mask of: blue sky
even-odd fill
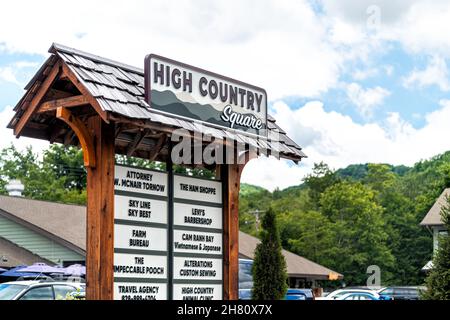
[[[31,143],[39,150],[47,145],[26,139],[16,140],[4,127],[12,114],[11,108],[22,96],[24,87],[48,56],[46,50],[54,41],[137,66],[142,66],[146,53],[157,53],[245,81],[265,88],[269,95],[270,111],[289,135],[303,147],[309,158],[299,166],[273,159],[260,159],[250,164],[244,172],[243,180],[271,189],[299,184],[303,176],[309,172],[315,162],[324,161],[336,169],[352,163],[381,162],[410,165],[450,149],[450,142],[442,138],[450,134],[447,123],[450,119],[450,82],[447,65],[450,58],[450,47],[446,30],[450,30],[450,5],[445,1],[340,0],[338,4],[331,0],[278,1],[270,0],[233,3],[225,1],[181,1],[176,4],[160,0],[148,1],[132,0],[125,5],[121,1],[87,2],[92,10],[84,13],[82,3],[71,11],[77,22],[66,28],[59,27],[64,20],[50,0],[43,0],[40,6],[28,1],[29,12],[24,15],[21,9],[26,1],[20,0],[6,4],[0,16],[0,133],[3,137],[0,148],[12,142],[21,147]],[[10,28],[19,16],[24,24]]]

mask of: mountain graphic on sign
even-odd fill
[[[229,127],[229,124],[225,122],[221,119],[221,112],[209,104],[204,104],[181,101],[172,91],[163,91],[151,90],[151,107],[155,109],[179,115],[185,117],[194,119],[222,126]],[[246,131],[251,131],[252,129],[240,126],[236,126],[235,129]]]

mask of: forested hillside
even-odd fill
[[[258,211],[264,211],[270,204],[278,214],[283,244],[285,248],[344,274],[347,285],[364,285],[367,277],[365,273],[368,266],[377,264],[382,269],[382,284],[414,285],[422,283],[423,279],[420,269],[431,259],[432,249],[430,232],[418,225],[446,186],[450,186],[450,151],[429,160],[419,162],[411,168],[403,166],[396,167],[384,164],[352,165],[344,169],[333,171],[325,164],[316,164],[314,171],[298,186],[271,193],[248,185],[242,185],[240,205],[240,226],[243,231],[256,235],[257,225],[256,218]]]
[[[365,285],[367,266],[377,265],[382,269],[382,284],[420,285],[424,279],[419,270],[430,260],[432,251],[431,234],[418,225],[445,187],[450,186],[450,151],[432,159],[420,162],[411,168],[402,166],[396,167],[385,164],[372,164],[354,165],[335,171],[322,163],[316,165],[312,174],[297,186],[271,192],[259,187],[243,184],[241,188],[240,207],[240,229],[257,236],[259,225],[258,220],[271,205],[279,220],[283,247],[344,274],[346,285]],[[36,199],[82,204],[86,201],[86,178],[81,151],[54,145],[41,156],[35,155],[31,149],[22,154],[12,147],[3,150],[0,155],[0,194],[6,194],[5,185],[9,179],[19,179],[26,185],[25,196]],[[118,157],[118,162],[153,167],[162,166],[135,159],[126,159]],[[206,176],[212,173],[197,169],[193,174]],[[186,169],[177,168],[178,173]]]

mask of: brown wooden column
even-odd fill
[[[115,154],[115,131],[114,124],[106,124],[98,115],[89,119],[88,124],[88,130],[92,137],[95,153],[96,163],[95,167],[87,167],[87,197],[88,195],[87,212],[86,276],[87,284],[86,296],[88,300],[113,300],[113,294],[114,219],[114,176]]]
[[[224,256],[224,267],[223,271],[224,289],[224,300],[238,300],[239,296],[238,292],[239,258],[239,201],[240,179],[244,165],[234,164],[230,165],[222,165],[221,178],[224,183],[224,221],[223,240],[224,246],[223,250]]]

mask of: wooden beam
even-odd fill
[[[221,169],[220,177],[223,183],[224,201],[224,216],[223,237],[224,249],[223,247],[224,257],[224,267],[223,272],[224,289],[223,296],[224,300],[238,300],[239,296],[238,278],[239,272],[239,202],[240,178],[245,165],[233,164],[229,165],[221,165],[222,171]]]
[[[39,104],[51,86],[57,78],[60,73],[61,63],[57,62],[53,67],[43,83],[41,85],[17,124],[14,129],[14,134],[18,139],[20,136],[22,131],[36,110]]]
[[[79,140],[83,150],[84,162],[85,167],[92,167],[92,168],[96,166],[96,156],[94,146],[94,142],[89,132],[84,123],[74,116],[72,114],[68,109],[62,107],[58,107],[56,117],[61,120],[65,122],[76,134]]]
[[[62,68],[63,75],[70,79],[70,80],[73,84],[88,101],[89,103],[106,123],[109,123],[109,119],[107,113],[102,108],[97,101],[80,81],[72,70],[65,64],[64,65],[63,63]]]
[[[65,146],[72,145],[76,136],[75,132],[71,130],[69,130],[66,134],[63,140],[63,142]]]
[[[68,108],[72,107],[76,107],[84,105],[89,104],[88,100],[85,96],[81,95],[77,95],[79,96],[76,96],[65,98],[48,101],[41,104],[39,108],[38,113],[44,113],[54,111],[60,107],[64,107]]]
[[[54,144],[56,142],[59,137],[66,133],[67,129],[65,126],[63,126],[61,122],[59,122],[49,127],[54,129],[50,132],[50,138],[49,140],[50,144]]]
[[[117,124],[115,130],[115,139],[117,139],[123,130],[123,125]]]
[[[156,145],[155,146],[150,152],[149,161],[155,161],[159,154],[163,148],[167,141],[167,137],[164,133],[158,140]]]
[[[58,99],[67,98],[74,95],[74,93],[69,92],[52,88],[47,92],[47,93],[44,99],[45,101],[54,100]],[[59,80],[61,80],[62,76],[61,74],[58,79]]]
[[[30,123],[27,123],[26,127],[32,129],[41,130],[45,130],[49,127],[48,126],[47,124],[32,122],[28,122]]]
[[[88,300],[113,300],[113,292],[114,272],[113,268],[114,246],[114,185],[115,143],[114,139],[115,131],[114,124],[106,124],[98,115],[88,120],[88,128],[93,135],[97,165],[95,168],[91,167],[87,167],[87,192],[88,196],[87,213],[86,274],[87,285],[86,296]]]
[[[65,81],[70,81],[70,80],[66,75],[62,75],[60,78],[60,80]]]
[[[127,156],[132,156],[132,155],[142,142],[149,131],[150,130],[146,129],[144,130],[139,130],[134,140],[129,146],[127,150]]]

